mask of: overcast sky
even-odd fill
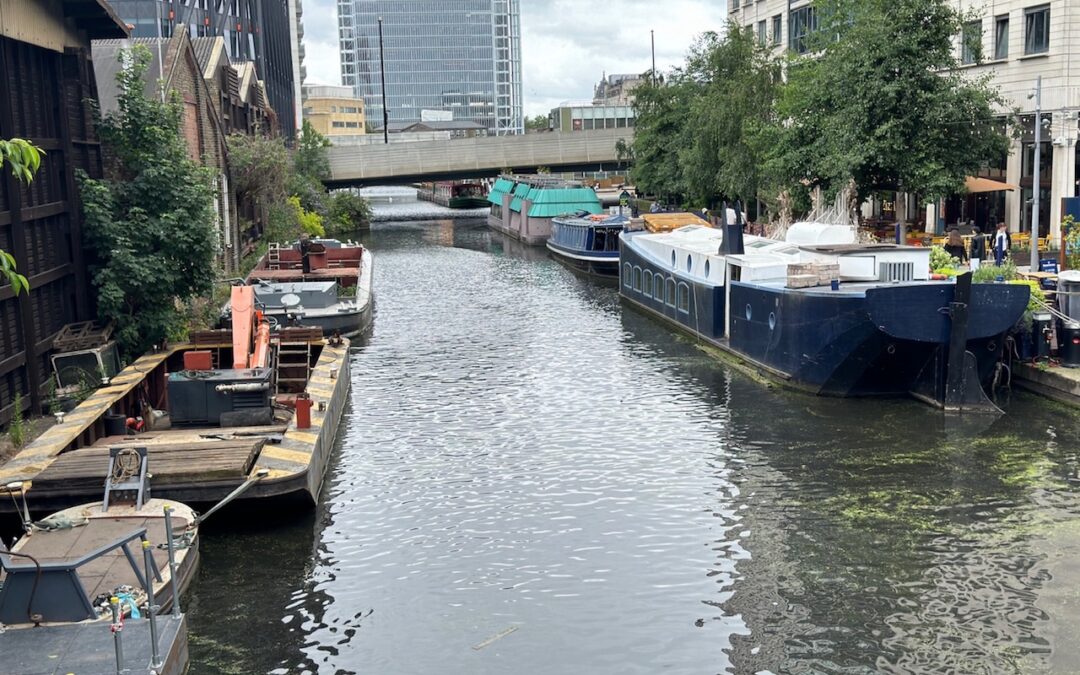
[[[563,101],[591,100],[593,88],[603,73],[641,73],[650,68],[650,30],[655,30],[657,68],[662,71],[681,62],[693,37],[705,30],[720,30],[726,18],[726,2],[710,0],[521,0],[523,91],[526,116],[544,114]],[[340,74],[335,0],[303,0],[307,83],[340,84]]]

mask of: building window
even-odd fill
[[[685,283],[679,283],[678,288],[678,311],[685,313],[689,313],[689,286]]]
[[[768,37],[767,34],[767,20],[760,20],[757,25],[757,36],[759,45],[764,46],[767,44]]]
[[[634,267],[633,274],[633,287],[635,291],[642,291],[642,276],[640,267]]]
[[[676,297],[676,283],[672,277],[668,277],[666,283],[666,305],[674,307],[675,305]]]
[[[813,5],[789,11],[789,48],[799,54],[805,54],[810,50],[809,37],[817,28],[817,19],[815,9]]]
[[[964,24],[962,28],[961,39],[961,62],[964,64],[973,64],[982,61],[982,20],[976,20]]]
[[[333,128],[344,128],[346,123],[338,121],[333,121],[332,124]]]
[[[777,15],[772,18],[772,42],[777,45],[781,44],[782,40],[782,15]]]
[[[1009,48],[1009,15],[1002,15],[995,18],[994,57],[995,60],[1003,60],[1008,58]]]
[[[1044,53],[1049,50],[1050,10],[1049,4],[1025,10],[1025,54],[1035,54]]]

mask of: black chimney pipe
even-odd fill
[[[736,223],[725,228],[724,239],[728,244],[728,254],[739,255],[744,254],[743,227],[743,213],[741,200],[736,200],[735,205],[736,219]]]

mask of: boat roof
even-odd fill
[[[669,232],[683,227],[689,225],[693,225],[711,228],[711,224],[693,213],[683,212],[677,213],[647,213],[640,215],[645,223],[647,229],[651,232]]]
[[[554,220],[564,224],[592,227],[598,226],[609,227],[622,227],[631,221],[625,215],[608,215],[604,214],[584,215],[580,212],[576,213],[562,215]]]

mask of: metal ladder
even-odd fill
[[[280,269],[280,244],[272,242],[268,246],[267,256],[268,266],[269,269],[274,270]]]
[[[276,393],[298,393],[303,391],[309,379],[311,367],[311,345],[309,341],[297,342],[280,341],[278,348],[277,381]]]

